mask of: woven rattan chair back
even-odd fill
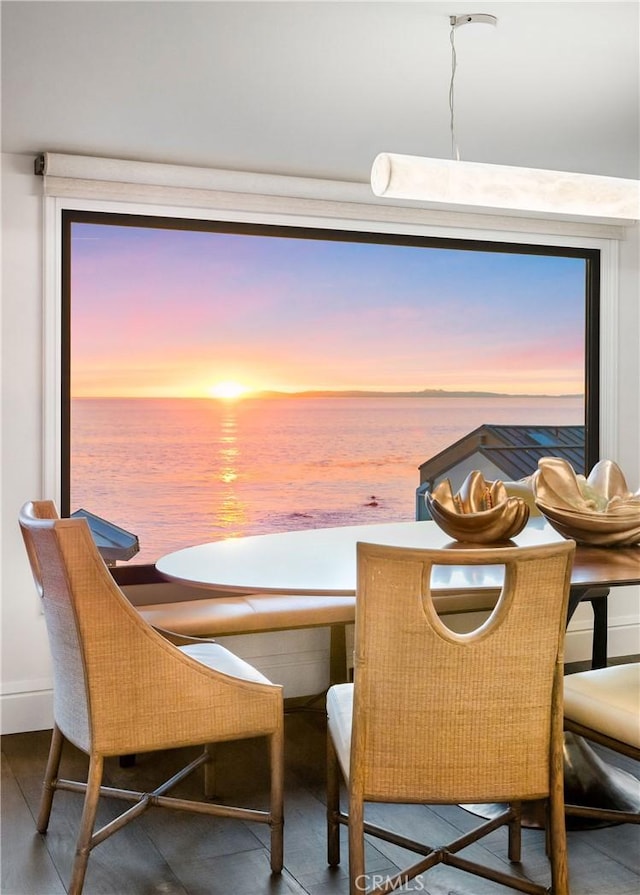
[[[511,802],[553,798],[552,840],[556,855],[554,877],[557,893],[566,891],[566,850],[562,801],[562,695],[563,649],[572,556],[575,544],[566,541],[541,547],[426,550],[359,544],[352,724],[349,758],[341,761],[348,780],[350,816],[360,826],[363,802],[462,803]],[[472,583],[475,566],[504,566],[503,586],[494,611],[476,631],[460,634],[449,629],[434,609],[431,584],[435,567],[449,567],[448,573]],[[362,875],[362,828],[354,832],[350,822],[352,871]],[[437,859],[454,864],[454,855]],[[513,825],[513,817],[505,816],[504,822]]]
[[[47,829],[54,790],[63,788],[86,791],[85,806],[70,890],[73,895],[81,892],[89,850],[124,824],[118,824],[106,834],[93,832],[98,796],[106,791],[101,785],[103,758],[208,744],[200,759],[177,775],[172,786],[197,767],[205,765],[205,792],[212,795],[213,779],[210,744],[220,741],[262,736],[269,738],[271,758],[271,810],[263,811],[175,799],[162,795],[130,792],[130,800],[139,803],[128,812],[130,820],[151,804],[268,823],[272,829],[271,865],[276,872],[282,868],[283,688],[272,684],[256,670],[215,643],[182,637],[170,642],[143,619],[117,586],[96,547],[85,519],[60,519],[50,500],[24,504],[19,520],[36,585],[42,597],[53,665],[54,729],[38,824],[40,833]],[[57,780],[57,772],[64,738],[90,756],[89,784]],[[171,787],[164,785],[155,792],[165,792]]]

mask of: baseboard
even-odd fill
[[[630,623],[628,620],[626,624],[610,624],[608,628],[607,641],[607,655],[612,658],[630,656],[640,653],[640,622]],[[569,663],[585,661],[591,658],[593,632],[589,625],[568,630],[565,641],[565,662]]]
[[[7,734],[47,729],[53,727],[53,689],[14,693],[1,696],[0,706],[1,734]]]

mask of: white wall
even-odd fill
[[[46,633],[17,524],[17,510],[26,499],[55,496],[43,494],[42,408],[43,394],[43,265],[41,180],[33,176],[33,156],[3,155],[2,160],[2,474],[1,511],[2,559],[0,589],[2,612],[2,733],[50,727],[51,723],[50,667]],[[619,271],[620,299],[618,323],[607,355],[616,386],[613,400],[617,407],[603,407],[603,427],[610,449],[607,455],[619,462],[633,487],[640,485],[640,340],[638,227],[621,246]],[[624,655],[640,651],[637,590],[619,588],[610,597],[610,655]],[[292,654],[299,650],[307,689],[321,689],[326,680],[327,643],[322,631],[314,633],[313,642],[304,639],[291,646]],[[590,652],[590,608],[583,605],[576,616],[567,639],[567,659],[587,658]],[[236,648],[260,664],[260,640],[256,637],[233,640]],[[265,662],[273,662],[272,634],[263,651]],[[283,673],[295,680],[297,669],[283,666]],[[610,419],[618,420],[617,431],[611,432]],[[308,662],[315,662],[315,682]]]
[[[17,513],[24,500],[42,495],[42,248],[41,191],[33,172],[33,158],[18,156],[2,156],[2,399],[1,560],[0,597],[2,617],[2,730],[8,732],[42,728],[50,725],[51,687],[49,653],[45,627],[17,523]]]

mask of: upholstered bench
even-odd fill
[[[137,610],[153,626],[180,634],[202,637],[212,637],[320,627],[330,627],[330,683],[346,680],[348,672],[345,637],[345,626],[354,621],[356,599],[352,596],[321,596],[262,594],[248,594],[241,596],[226,595],[210,598],[190,599],[172,602],[138,605]]]
[[[115,566],[111,571],[123,591],[145,619],[154,626],[181,635],[204,637],[217,637],[321,627],[330,627],[330,683],[347,681],[350,663],[347,658],[345,628],[355,620],[355,597],[351,595],[322,596],[260,593],[230,594],[168,582],[152,565]],[[444,614],[456,614],[490,610],[495,604],[497,591],[485,591],[460,594],[447,593],[433,599],[438,611]]]
[[[354,610],[355,598],[351,596],[322,596],[263,594],[248,594],[240,596],[229,595],[172,602],[138,605],[139,612],[152,625],[183,634],[194,636],[219,636],[347,624],[354,621]]]
[[[281,594],[232,594],[183,585],[168,581],[152,566],[139,565],[135,566],[117,566],[112,569],[113,576],[125,594],[140,613],[152,626],[182,635],[200,637],[217,637],[321,627],[330,627],[330,679],[332,683],[346,680],[348,676],[345,635],[345,626],[355,621],[355,597],[351,595],[321,596]]]

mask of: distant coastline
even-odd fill
[[[515,394],[484,391],[452,391],[440,389],[425,389],[418,391],[390,391],[368,390],[312,390],[296,392],[264,391],[254,393],[246,397],[267,398],[407,398],[449,398],[453,397],[476,398],[576,398],[582,397],[579,393],[558,395],[521,393]]]
[[[555,394],[537,393],[507,393],[484,391],[452,391],[441,389],[425,389],[417,391],[344,390],[311,390],[292,392],[270,390],[251,392],[231,400],[274,399],[356,398],[494,398],[517,399],[569,399],[584,398],[580,393]],[[152,396],[138,395],[72,395],[72,400],[228,400],[204,395],[197,396],[157,395]]]

